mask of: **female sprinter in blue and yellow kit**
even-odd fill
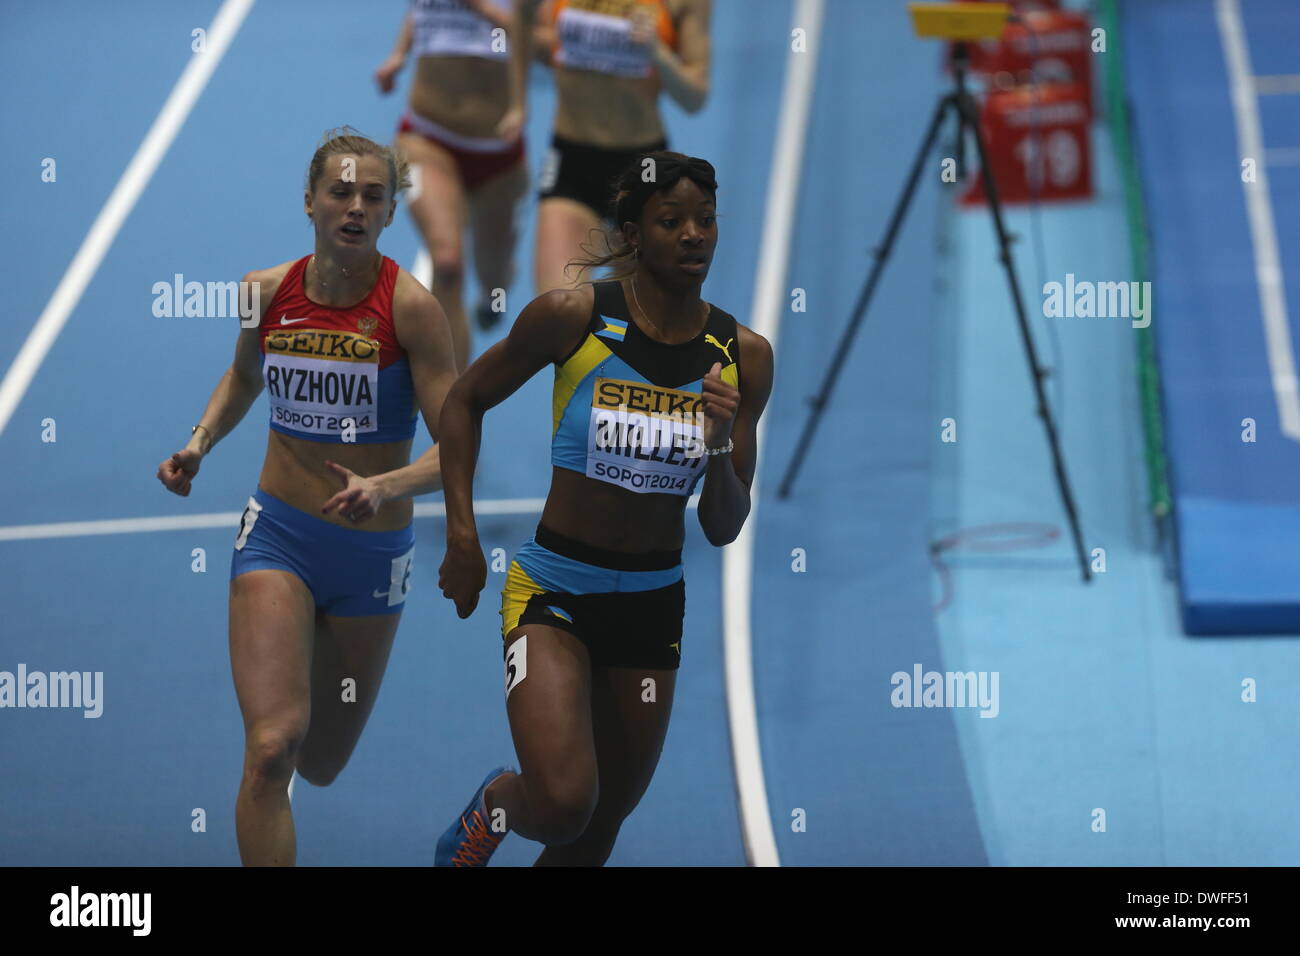
[[[748,514],[756,454],[756,427],[772,387],[773,359],[769,342],[699,296],[717,243],[714,167],[678,153],[657,152],[635,160],[620,179],[614,205],[621,234],[612,254],[587,261],[588,267],[618,262],[620,278],[542,294],[523,309],[508,336],[473,363],[448,394],[441,419],[443,480],[449,527],[439,586],[464,618],[473,611],[487,574],[472,507],[471,487],[483,416],[548,364],[554,366],[552,482],[536,535],[518,551],[509,569],[501,609],[507,676],[507,710],[521,771],[494,770],[438,844],[439,865],[484,865],[507,828],[546,845],[537,863],[602,865],[653,776],[667,729],[683,639],[684,583],[681,560],[687,500],[703,477],[697,517],[708,541],[718,547],[735,540]],[[647,677],[655,682],[654,703],[642,698]],[[644,158],[653,163],[653,182],[644,182]]]
[[[240,856],[246,865],[290,865],[296,860],[295,834],[287,790],[294,770],[315,785],[328,785],[346,764],[374,705],[409,585],[414,544],[411,497],[440,488],[437,445],[412,463],[409,459],[418,410],[435,442],[440,409],[455,376],[451,339],[442,309],[428,290],[375,247],[381,231],[392,222],[397,193],[407,185],[405,163],[390,150],[345,129],[323,141],[310,162],[304,207],[315,229],[315,253],[244,277],[261,287],[258,326],[240,330],[233,363],[220,381],[186,447],[159,465],[158,477],[170,491],[187,496],[204,456],[239,423],[265,385],[272,409],[267,451],[257,489],[244,511],[234,546],[229,597],[229,637],[233,675],[245,726],[245,759],[235,810]],[[355,701],[342,699],[343,679],[355,680]]]

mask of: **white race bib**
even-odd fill
[[[248,540],[262,509],[261,505],[251,496],[242,515],[234,547],[238,551],[242,550]]]
[[[631,21],[623,17],[566,7],[561,10],[556,22],[556,38],[559,45],[555,61],[566,67],[628,77],[646,77],[652,72],[648,48],[633,43],[631,39]]]
[[[698,393],[656,386],[641,382],[599,377],[595,381],[589,422],[586,476],[611,483],[634,492],[690,495],[694,484],[704,468],[701,398]]]
[[[414,0],[411,12],[413,27],[413,51],[417,56],[430,55],[463,55],[505,60],[508,55],[503,44],[493,44],[493,24],[473,11],[464,0]],[[505,14],[510,12],[509,3],[497,0],[494,5]]]
[[[413,566],[414,547],[409,552],[391,561],[389,589],[387,593],[388,606],[393,607],[404,603],[410,588],[410,578]]]
[[[379,343],[358,334],[333,330],[301,329],[271,332],[265,337],[263,372],[273,423],[293,430],[322,435],[340,435],[350,418],[357,433],[373,433],[378,427],[378,397]]]
[[[507,652],[505,662],[505,691],[507,699],[512,690],[526,677],[527,669],[527,640],[526,635],[521,635],[510,647]]]

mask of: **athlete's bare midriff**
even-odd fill
[[[413,112],[455,133],[471,138],[495,138],[495,127],[505,113],[509,102],[507,62],[472,56],[441,55],[419,57],[410,94],[410,106]]]
[[[554,131],[559,136],[585,144],[610,149],[637,148],[665,138],[657,103],[659,84],[654,76],[642,78],[614,76],[583,70],[556,67],[554,73],[558,97]]]
[[[343,488],[343,483],[325,465],[326,460],[332,461],[364,477],[391,471],[409,465],[412,440],[373,444],[318,442],[292,437],[269,429],[267,452],[259,482],[260,487],[269,494],[323,521],[358,530],[380,532],[404,528],[412,521],[413,503],[410,498],[384,502],[373,517],[356,523],[336,511],[323,515],[320,511],[327,501]]]
[[[629,492],[606,482],[593,479],[570,469],[553,466],[551,485],[541,519],[548,528],[565,536],[597,548],[624,553],[641,553],[649,551],[676,550],[682,547],[684,539],[685,498],[679,495]]]

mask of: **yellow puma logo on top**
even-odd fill
[[[668,645],[675,649],[680,657],[681,653],[680,648],[680,641]]]
[[[706,343],[714,345],[724,352],[729,362],[734,362],[728,351],[728,347],[735,341],[734,337],[729,339],[725,346],[713,335],[710,333],[705,336]]]

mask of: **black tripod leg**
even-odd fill
[[[1045,373],[1040,366],[1019,288],[1010,247],[1010,241],[1004,225],[1001,208],[978,116],[969,96],[957,98],[957,107],[964,117],[965,125],[972,131],[981,168],[981,177],[996,230],[1000,251],[1000,260],[1005,268],[1035,392],[1038,414],[1046,430],[1059,490],[1071,529],[1076,552],[1084,581],[1090,581],[1091,574],[1082,539],[1078,516],[1061,452],[1054,421],[1047,401],[1043,384]]]
[[[936,107],[931,122],[916,156],[881,243],[874,252],[875,262],[855,304],[851,321],[842,336],[827,376],[820,391],[811,401],[812,409],[778,491],[778,496],[784,499],[788,496],[814,434],[822,413],[835,384],[854,337],[875,289],[913,196],[927,157],[937,136],[944,114],[955,102],[954,96],[950,95],[943,98]]]

